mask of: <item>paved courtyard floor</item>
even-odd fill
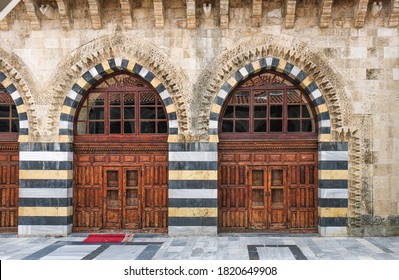
[[[23,238],[12,235],[0,235],[0,260],[7,260],[138,260],[399,260],[399,237],[368,237],[364,238],[346,237],[321,237],[317,235],[289,236],[267,235],[230,234],[208,237],[201,236],[195,237],[169,237],[165,235],[153,234],[136,234],[129,242],[119,243],[83,243],[87,236],[83,234],[72,234],[68,237],[56,238]]]

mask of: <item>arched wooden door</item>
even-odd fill
[[[225,102],[220,121],[219,166],[218,215],[219,231],[273,231],[277,232],[288,231],[312,232],[317,230],[317,122],[314,109],[304,92],[290,79],[271,72],[264,72],[247,80],[241,84],[237,88]]]
[[[19,146],[18,141],[19,122],[16,107],[10,95],[6,92],[5,88],[0,85],[0,232],[16,232],[18,224],[18,213],[19,161]]]
[[[167,183],[168,165],[167,150],[167,115],[161,99],[153,88],[141,78],[131,74],[121,72],[104,79],[92,88],[80,105],[75,122],[74,163],[74,210],[73,231],[118,230],[148,231],[165,232],[167,227]]]

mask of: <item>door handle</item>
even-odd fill
[[[270,196],[270,192],[265,192],[265,196]]]

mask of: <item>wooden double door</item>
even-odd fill
[[[103,171],[104,183],[104,219],[103,223],[105,228],[110,229],[138,229],[141,223],[140,219],[141,215],[139,199],[142,196],[141,191],[141,171],[139,168],[127,167],[104,167]]]
[[[219,147],[219,182],[218,197],[219,205],[218,218],[220,232],[248,231],[295,232],[317,232],[317,213],[318,209],[317,192],[317,144],[295,145],[264,144],[254,143],[250,145],[246,143],[234,144],[221,143]]]
[[[168,195],[167,184],[168,176],[167,147],[158,147],[156,151],[152,150],[136,152],[128,148],[124,151],[118,152],[99,149],[95,152],[87,153],[85,148],[77,146],[75,150],[74,161],[74,202],[73,231],[113,231],[124,230],[158,232],[166,232],[167,226],[167,207]]]
[[[249,180],[248,184],[249,200],[249,227],[253,229],[260,229],[285,228],[286,196],[287,189],[286,166],[254,166],[249,168]]]
[[[18,220],[19,176],[19,160],[18,143],[1,143],[0,146],[0,232],[17,232]]]

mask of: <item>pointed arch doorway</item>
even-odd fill
[[[248,231],[295,232],[317,232],[318,220],[317,158],[318,154],[318,121],[314,106],[308,96],[298,84],[289,77],[273,71],[263,71],[241,82],[226,99],[222,108],[219,121],[219,152],[218,223],[220,232]]]

